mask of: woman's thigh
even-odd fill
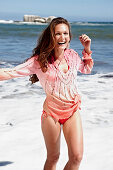
[[[60,152],[60,141],[61,131],[61,127],[59,123],[54,121],[54,119],[50,116],[49,116],[46,118],[42,117],[42,124],[41,122],[42,131],[44,138],[47,151],[47,155],[51,157],[52,156],[58,155]]]
[[[82,124],[80,115],[79,111],[77,111],[64,123],[63,127],[63,131],[68,147],[69,156],[71,157],[72,155],[72,157],[75,156],[81,156],[82,158],[83,152],[83,135]]]

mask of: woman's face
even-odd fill
[[[69,29],[67,25],[65,24],[58,24],[57,26],[56,24],[55,31],[55,50],[61,50],[62,49],[63,50],[67,48],[70,40]]]

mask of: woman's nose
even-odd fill
[[[61,34],[61,38],[63,41],[65,37],[64,34]]]

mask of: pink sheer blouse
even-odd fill
[[[38,62],[37,59],[38,56],[35,56],[29,59],[24,63],[19,65],[14,68],[4,69],[0,69],[2,70],[2,74],[0,74],[0,80],[5,80],[13,78],[27,76],[32,74],[36,74],[39,79],[40,83],[42,86],[46,94],[46,98],[43,107],[43,108],[49,116],[50,115],[56,119],[56,120],[63,119],[70,117],[76,110],[80,108],[81,101],[80,96],[77,91],[77,86],[76,88],[77,80],[77,71],[79,71],[82,73],[87,74],[91,72],[93,65],[93,61],[90,54],[88,55],[84,49],[82,53],[83,55],[82,60],[79,56],[78,53],[71,49],[66,49],[64,53],[64,57],[68,65],[68,70],[65,74],[61,69],[60,71],[59,65],[55,62],[54,61],[54,57],[51,58],[52,63],[48,65],[48,69],[45,73],[43,72],[42,71]]]

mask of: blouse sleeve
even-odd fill
[[[4,68],[0,69],[0,80],[6,80],[14,78],[22,77],[32,75],[30,74],[35,74],[37,69],[39,69],[39,64],[37,60],[36,61],[36,57],[32,57],[29,59],[24,63],[17,66],[13,68]]]
[[[84,49],[82,53],[83,55],[82,59],[79,57],[81,56],[77,55],[79,54],[74,51],[74,58],[72,59],[76,60],[76,65],[77,71],[81,72],[82,73],[87,74],[91,73],[92,67],[93,69],[93,63],[94,65],[93,60],[91,56],[92,52],[89,54],[86,53]]]

